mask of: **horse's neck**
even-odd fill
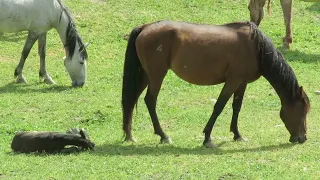
[[[289,98],[288,94],[284,91],[283,87],[281,87],[278,85],[274,85],[271,83],[270,83],[273,87],[280,99],[282,105],[285,104],[290,101]]]
[[[70,22],[69,16],[65,13],[67,12],[62,12],[60,21],[55,29],[56,29],[58,33],[63,44],[64,45],[66,45],[67,37],[67,33],[66,33],[68,26]]]
[[[289,90],[288,88],[289,88],[288,86],[284,86],[283,84],[278,83],[279,81],[276,83],[273,81],[267,78],[267,79],[269,82],[271,84],[278,95],[280,99],[282,105],[289,103],[294,99],[297,94],[293,91],[297,90],[293,87],[290,88],[293,88]],[[280,78],[279,80],[281,81]],[[297,88],[300,86],[296,87]]]

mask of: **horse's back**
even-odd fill
[[[43,31],[45,32],[52,28],[56,22],[58,18],[58,3],[54,0],[0,0],[0,32],[8,32],[31,31],[35,31],[39,32]]]
[[[251,32],[251,28],[249,23],[233,23],[222,25],[204,25],[181,22],[169,21],[161,21],[156,23],[146,26],[138,37],[136,41],[139,58],[147,73],[155,70],[161,68],[170,68],[181,78],[193,84],[205,85],[209,85],[221,83],[227,79],[226,74],[230,75],[233,73],[237,76],[247,76],[243,79],[255,80],[257,72],[256,48],[254,42],[250,40]],[[248,77],[248,70],[252,71]]]

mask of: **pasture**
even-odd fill
[[[262,77],[257,81],[248,85],[239,119],[239,131],[249,141],[245,142],[234,142],[229,127],[232,115],[230,100],[217,120],[212,133],[213,141],[219,146],[213,150],[202,147],[203,135],[202,131],[212,112],[214,103],[223,85],[211,86],[196,86],[183,81],[171,72],[167,74],[159,94],[157,109],[160,121],[165,131],[173,140],[173,145],[160,145],[158,136],[154,135],[151,120],[143,99],[145,93],[139,98],[138,109],[134,111],[133,133],[138,143],[123,143],[121,99],[122,78],[124,58],[127,41],[123,39],[135,26],[164,19],[210,24],[223,24],[228,22],[249,20],[249,13],[246,0],[185,0],[167,1],[147,0],[143,1],[129,0],[108,1],[102,0],[65,0],[64,2],[73,15],[78,31],[84,42],[90,41],[88,49],[88,76],[86,85],[81,88],[72,88],[70,79],[63,64],[64,50],[58,35],[54,30],[49,31],[47,39],[47,69],[57,85],[49,85],[39,82],[38,74],[39,68],[39,60],[36,44],[25,63],[24,74],[29,84],[15,84],[13,76],[14,70],[19,60],[26,33],[4,34],[0,35],[0,157],[0,179],[206,179],[320,179],[320,143],[319,139],[320,96],[313,92],[320,89],[320,2],[312,2],[294,1],[293,10],[293,32],[294,40],[290,50],[285,50],[281,48],[284,29],[282,11],[278,0],[272,1],[271,14],[264,17],[260,27],[273,41],[276,46],[280,48],[296,75],[298,80],[310,98],[311,108],[307,121],[307,141],[303,144],[290,144],[289,139],[290,135],[279,117],[280,101],[268,82]],[[65,131],[72,127],[86,128],[92,140],[96,145],[96,150],[77,154],[64,155],[28,154],[15,154],[11,152],[10,144],[15,132],[23,130],[52,131]]]

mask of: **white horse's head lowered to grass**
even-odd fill
[[[65,42],[64,46],[66,53],[66,57],[64,60],[64,64],[72,81],[72,86],[76,87],[80,87],[84,85],[86,81],[86,75],[87,61],[88,55],[86,49],[88,47],[89,43],[83,43],[81,39],[76,30],[74,22],[69,13],[65,8],[61,5],[63,8],[62,16],[66,15],[66,18],[62,18],[61,22],[59,23],[68,23],[65,32]]]

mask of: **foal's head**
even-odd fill
[[[249,3],[248,8],[250,12],[251,21],[255,23],[258,27],[260,23],[263,18],[264,14],[264,12],[263,8],[265,4],[266,0],[249,0]],[[268,4],[268,10],[269,8],[270,0]]]
[[[302,143],[306,141],[307,140],[306,133],[306,116],[309,111],[310,108],[309,99],[306,94],[303,90],[301,86],[297,93],[297,98],[292,101],[293,102],[287,103],[283,103],[282,106],[280,113],[280,116],[291,136],[289,141],[293,143],[297,142]]]

